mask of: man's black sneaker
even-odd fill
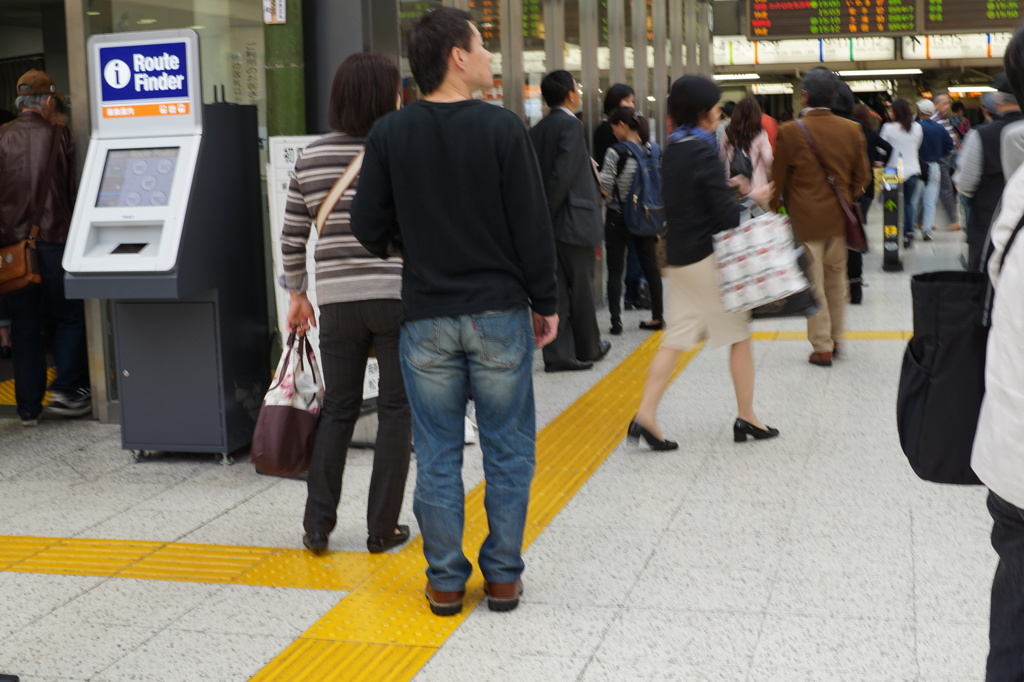
[[[92,408],[91,403],[91,391],[87,387],[71,393],[52,391],[50,395],[50,402],[45,408],[46,413],[67,417],[80,417],[89,414]]]

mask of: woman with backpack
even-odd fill
[[[747,96],[736,105],[729,125],[725,130],[719,155],[727,171],[727,177],[745,176],[750,183],[750,191],[757,191],[768,185],[771,180],[770,174],[774,157],[768,134],[761,124],[762,114],[761,108],[753,97]]]
[[[617,335],[623,332],[620,309],[627,243],[631,242],[635,249],[644,275],[649,284],[652,306],[651,320],[640,322],[639,329],[658,330],[663,328],[663,290],[661,277],[656,259],[657,234],[643,235],[631,232],[627,225],[626,211],[633,210],[631,198],[642,163],[647,169],[648,178],[659,171],[660,148],[650,141],[650,130],[648,120],[631,107],[622,107],[608,115],[608,122],[617,141],[606,153],[600,175],[602,190],[607,198],[607,211],[605,234],[608,268],[607,294],[611,323],[610,334]]]

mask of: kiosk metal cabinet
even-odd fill
[[[197,35],[190,30],[92,36],[88,48],[92,121],[91,139],[64,257],[68,297],[111,299],[123,446],[139,456],[149,451],[220,453],[227,464],[230,453],[249,444],[270,371],[256,108],[223,103],[202,105]]]

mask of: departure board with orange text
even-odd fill
[[[912,35],[917,29],[916,0],[749,0],[749,38],[756,40],[769,40],[793,38],[818,38],[863,37],[886,35]],[[969,0],[925,0],[925,2],[966,2]]]
[[[1019,0],[924,0],[924,34],[973,32],[1013,31],[1020,23],[1024,3]]]

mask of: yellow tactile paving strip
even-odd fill
[[[468,585],[464,611],[456,617],[438,618],[429,613],[423,591],[425,582],[421,540],[417,538],[355,590],[252,679],[259,682],[290,679],[355,680],[410,680],[484,597],[482,579],[477,570]],[[658,348],[658,336],[652,337],[537,435],[537,464],[528,513],[525,543],[528,547],[623,439],[626,425],[635,412],[651,358]],[[483,505],[484,487],[483,482],[466,495],[465,552],[475,558],[487,532],[486,517]],[[372,660],[372,667],[327,667],[325,661],[350,660]],[[676,368],[677,376],[700,349],[683,354]]]
[[[0,406],[16,406],[14,388],[14,379],[4,381],[0,382]],[[49,367],[47,374],[47,382],[48,384],[56,378],[56,367]],[[49,400],[44,398],[44,404]]]
[[[412,679],[483,598],[482,578],[478,571],[467,586],[465,609],[457,617],[439,618],[429,613],[423,593],[425,564],[420,537],[416,538],[396,553],[381,555],[333,552],[326,557],[315,557],[305,550],[130,541],[0,536],[0,571],[93,576],[333,590],[350,593],[252,679],[259,682],[293,679],[403,681]],[[622,440],[627,423],[636,410],[649,362],[657,350],[660,334],[655,334],[537,435],[537,469],[532,489],[525,536],[526,547],[531,544]],[[487,532],[483,482],[467,494],[464,544],[467,555],[475,558]],[[905,331],[847,331],[847,340],[908,340],[913,334]],[[754,332],[753,339],[761,341],[806,340],[806,332]],[[680,356],[676,377],[699,351],[700,347]],[[0,405],[4,404],[7,389],[13,405],[13,381],[0,383]]]
[[[389,560],[388,556],[335,552],[325,559],[316,558],[304,550],[111,540],[45,538],[11,536],[0,536],[0,570],[10,572],[128,578],[349,591],[363,582]]]

